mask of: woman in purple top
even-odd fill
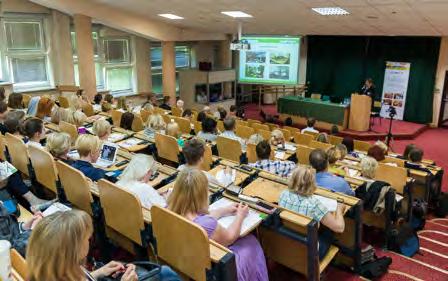
[[[178,174],[173,191],[168,200],[168,208],[174,212],[194,222],[199,225],[206,231],[209,238],[214,240],[220,244],[228,247],[235,253],[238,281],[261,281],[268,280],[268,276],[266,262],[262,249],[258,241],[254,236],[250,234],[240,238],[241,225],[248,212],[248,207],[240,203],[224,208],[213,210],[209,212],[208,183],[207,178],[202,171],[195,168],[186,168]],[[227,229],[219,225],[217,220],[221,217],[235,214],[236,218]]]

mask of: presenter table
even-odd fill
[[[333,124],[337,125],[341,129],[346,129],[348,124],[349,109],[349,105],[344,105],[327,101],[323,101],[314,99],[295,96],[286,96],[278,99],[278,111],[282,120],[290,116],[296,123],[306,125],[306,118],[313,117],[318,121],[317,127],[321,127],[329,130]]]

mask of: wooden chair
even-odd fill
[[[259,130],[263,130],[270,131],[270,129],[268,125],[256,123],[252,123],[251,126],[251,127],[255,129],[256,133]]]
[[[57,195],[59,194],[58,189],[58,173],[53,156],[48,152],[40,148],[33,146],[29,146],[28,151],[30,159],[34,172],[37,182]]]
[[[72,167],[61,161],[57,161],[56,166],[59,173],[59,177],[60,181],[65,193],[67,200],[76,207],[84,211],[93,216],[92,204],[94,202],[92,197],[90,185],[92,184],[85,176],[82,172]]]
[[[343,139],[344,138],[332,135],[329,135],[329,143],[333,145],[337,145],[342,143]]]
[[[304,134],[310,135],[314,138],[312,139],[316,139],[316,137],[317,137],[319,133],[316,132],[306,131],[305,130]]]
[[[155,137],[155,143],[157,151],[158,157],[171,161],[175,163],[179,163],[179,159],[178,157],[179,151],[179,147],[177,141],[174,137],[165,135],[156,132]]]
[[[404,194],[404,189],[406,185],[407,181],[407,169],[401,167],[397,167],[388,165],[381,163],[379,163],[376,173],[375,179],[383,181],[388,183],[394,188],[396,192],[402,195]]]
[[[167,209],[154,206],[151,208],[152,226],[157,242],[157,254],[159,258],[193,280],[202,281],[206,281],[206,271],[211,270],[210,247],[209,240],[204,229],[194,223]]]
[[[209,171],[211,168],[212,163],[213,165],[213,159],[211,146],[207,145],[205,145],[205,149],[201,169],[205,171]]]
[[[59,124],[59,128],[61,132],[64,132],[69,134],[71,138],[73,144],[75,143],[77,138],[78,138],[78,130],[76,126],[72,124],[68,123],[64,121],[60,121]]]
[[[134,114],[134,118],[132,124],[132,129],[134,132],[138,132],[143,130],[145,128],[143,122],[142,118],[139,116]]]
[[[251,128],[252,126],[252,124],[256,123],[261,124],[261,121],[253,119],[247,119],[247,121],[246,121]]]
[[[84,102],[82,106],[82,109],[85,115],[88,117],[95,115],[95,112],[92,104]]]
[[[146,123],[152,113],[153,112],[151,112],[147,110],[144,109],[140,111],[140,115],[143,121],[144,122]]]
[[[384,162],[387,163],[393,163],[397,165],[399,167],[405,167],[405,162],[407,162],[403,159],[398,158],[389,156],[386,156]]]
[[[371,146],[371,144],[369,142],[357,140],[354,140],[354,149],[358,151],[367,152]]]
[[[10,255],[12,268],[16,269],[15,270],[20,276],[23,280],[27,280],[28,273],[28,269],[27,264],[25,258],[21,256],[19,252],[16,251],[18,250],[12,249],[11,248]]]
[[[279,125],[271,123],[266,123],[264,124],[268,126],[270,131],[275,130],[273,129],[278,129],[279,127]]]
[[[263,138],[265,140],[269,141],[271,137],[271,132],[267,130],[257,129],[259,130],[256,130],[258,134],[260,134]]]
[[[224,132],[225,130],[224,126],[223,121],[219,120],[217,120],[217,128],[220,132]]]
[[[313,136],[307,134],[295,133],[294,136],[294,142],[299,145],[309,146],[311,142],[312,141],[314,140]]]
[[[244,139],[249,139],[251,135],[252,135],[256,132],[255,131],[252,127],[249,127],[241,125],[237,125],[235,130],[235,134],[240,137]]]
[[[320,100],[321,98],[321,94],[317,93],[313,93],[312,95],[311,93],[311,99],[315,99]]]
[[[197,121],[192,121],[194,125],[194,131],[196,135],[202,130],[202,126],[201,122]]]
[[[0,135],[0,160],[5,161],[7,161],[6,152],[6,143],[5,136],[1,134]]]
[[[167,124],[170,123],[173,119],[174,121],[174,116],[165,114],[166,115],[162,115],[162,119],[163,118],[165,123]]]
[[[250,127],[249,122],[239,119],[236,119],[235,122],[237,126],[243,126]]]
[[[291,134],[292,137],[293,135],[294,137],[295,133],[300,133],[300,129],[293,127],[287,126],[283,126],[282,128],[289,131]]]
[[[181,110],[178,108],[173,106],[171,109],[171,113],[173,116],[180,117],[182,116],[182,110]]]
[[[69,108],[70,106],[68,98],[64,96],[59,96],[58,98],[59,106],[63,108]]]
[[[113,110],[115,109],[111,110],[111,117],[113,122],[113,126],[118,127],[120,127],[121,119],[123,113],[121,111],[117,110]]]
[[[216,140],[219,158],[220,157],[240,163],[240,159],[242,152],[241,143],[237,140],[232,139],[220,136],[218,136],[217,140]]]
[[[253,163],[257,162],[257,161],[256,146],[255,144],[247,144],[246,157],[247,155],[248,163]]]
[[[292,137],[290,136],[292,136],[290,131],[285,129],[280,128],[276,128],[282,132],[284,137],[285,141],[290,142]]]
[[[309,156],[310,154],[314,149],[307,146],[299,145],[297,145],[297,149],[296,153],[298,161],[298,163],[305,165],[309,165]]]
[[[322,150],[326,151],[332,147],[334,146],[331,144],[321,142],[313,140],[313,141],[310,142],[309,147],[316,149],[324,149]]]
[[[178,124],[180,131],[184,134],[190,134],[191,130],[191,124],[190,120],[189,120],[185,118],[179,117],[174,117],[175,122]]]
[[[32,98],[31,95],[25,94],[22,95],[23,97],[22,101],[24,106],[25,107],[27,108],[29,104],[29,102],[31,99]]]
[[[11,134],[7,133],[6,136],[6,141],[8,148],[9,153],[11,160],[11,164],[22,173],[28,177],[30,176],[29,169],[29,159],[27,147],[21,139]]]

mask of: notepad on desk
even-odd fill
[[[129,148],[137,145],[142,142],[142,140],[134,138],[130,138],[132,139],[128,139],[120,143],[119,142],[119,146],[126,148]]]
[[[244,220],[241,227],[240,236],[244,236],[251,232],[253,229],[257,227],[262,220],[262,218],[258,212],[249,208],[249,212]],[[209,211],[228,206],[235,203],[235,202],[226,198],[221,198],[209,206]],[[232,224],[236,217],[235,215],[231,215],[233,216],[228,216],[220,218],[218,222],[222,227],[227,228]]]
[[[58,202],[55,202],[42,213],[43,216],[46,217],[53,214],[57,212],[63,212],[71,210],[71,208]]]
[[[285,152],[283,151],[275,151],[275,158],[278,159],[284,159],[285,155]]]
[[[296,146],[295,146],[291,144],[285,143],[284,148],[285,149],[291,151],[295,151],[297,150]]]
[[[121,140],[124,139],[125,135],[121,134],[123,133],[118,133],[114,132],[109,135],[108,140],[110,142],[116,142]]]
[[[318,195],[313,195],[314,198],[319,200],[330,212],[332,212],[336,211],[337,207],[337,200],[330,198],[325,197]]]

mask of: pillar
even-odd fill
[[[176,100],[176,78],[175,55],[175,41],[163,41],[162,44],[162,70],[163,92],[163,96],[170,96],[171,104],[175,104]]]
[[[438,63],[437,67],[435,84],[434,88],[433,109],[433,116],[431,126],[435,127],[438,126],[441,105],[444,86],[445,78],[446,71],[448,71],[448,37],[442,37],[441,40],[440,46]]]
[[[152,92],[151,64],[150,57],[150,51],[151,47],[150,45],[150,41],[144,38],[140,37],[135,37],[135,58],[137,78],[137,93],[148,92]]]
[[[79,77],[80,85],[88,99],[93,100],[93,97],[97,94],[96,85],[96,77],[94,59],[94,52],[92,36],[92,25],[91,18],[87,16],[79,14],[74,14],[74,21],[76,36],[77,47],[78,57]]]
[[[228,69],[232,68],[232,51],[230,50],[231,36],[232,35],[228,35],[226,40],[224,40],[220,41],[219,50],[219,67],[224,69]],[[231,97],[234,90],[231,82],[225,82],[224,84],[223,82],[224,90],[223,88],[224,97],[228,97],[227,98]]]
[[[55,85],[75,85],[74,73],[74,69],[72,49],[71,43],[70,28],[70,17],[67,15],[55,10],[52,10],[52,20],[53,24],[52,37],[52,47],[54,51],[52,52],[53,60],[53,66]]]

